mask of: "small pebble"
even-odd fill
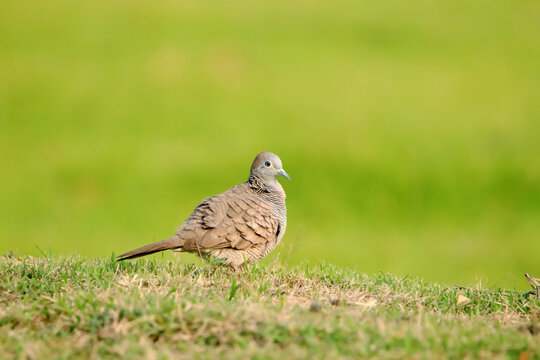
[[[312,302],[310,305],[310,312],[320,312],[322,310],[322,306],[321,303],[317,302]]]

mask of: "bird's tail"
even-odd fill
[[[171,249],[176,249],[181,247],[183,243],[182,239],[178,236],[174,236],[168,239],[153,243],[117,256],[117,261],[122,261],[136,258],[152,254],[158,252]]]

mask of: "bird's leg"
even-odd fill
[[[240,273],[245,274],[249,271],[249,266],[248,268],[247,263],[244,263],[236,267],[236,272]]]

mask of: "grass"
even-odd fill
[[[327,264],[284,267],[278,264],[251,266],[243,272],[231,273],[228,269],[207,265],[184,264],[179,262],[147,260],[117,263],[112,259],[98,259],[3,256],[0,261],[0,350],[1,358],[42,359],[87,358],[259,358],[419,358],[442,359],[499,358],[540,359],[540,300],[536,295],[500,289],[486,289],[479,285],[469,288],[433,283],[414,278],[399,278],[383,273],[369,275]]]
[[[288,195],[289,219],[284,244],[295,244],[289,260],[294,263],[326,261],[372,273],[382,271],[439,281],[473,284],[480,280],[491,287],[519,288],[524,272],[539,273],[540,235],[540,66],[539,1],[443,0],[383,1],[228,1],[95,1],[78,4],[64,0],[38,3],[26,0],[1,0],[0,18],[0,253],[15,250],[20,254],[37,255],[36,245],[57,254],[102,257],[170,236],[200,201],[245,180],[254,154],[265,149],[280,154],[293,181],[284,183]]]

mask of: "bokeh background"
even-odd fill
[[[46,254],[106,257],[170,236],[200,200],[246,180],[252,159],[260,150],[278,153],[293,181],[282,180],[288,195],[289,223],[284,242],[268,261],[317,264],[321,261],[352,267],[367,273],[382,271],[460,285],[479,283],[491,287],[528,288],[522,273],[540,274],[540,2],[531,0],[512,3],[505,1],[301,1],[95,1],[91,2],[4,0],[0,6],[0,253]],[[182,255],[180,261],[199,261],[190,255]]]

